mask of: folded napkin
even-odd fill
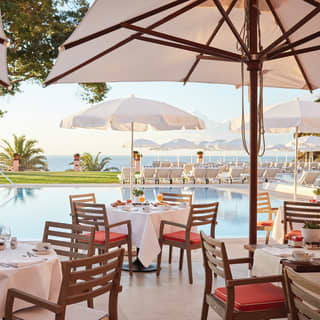
[[[269,247],[265,247],[267,248],[262,248],[263,251],[267,253],[276,256],[280,256],[278,257],[284,258],[292,256],[292,251],[294,250],[286,247],[286,248]]]
[[[0,267],[10,268],[10,267],[14,268],[18,268],[25,267],[31,265],[40,263],[44,261],[46,261],[46,259],[40,258],[29,258],[27,259],[23,259],[19,261],[12,261],[0,262]]]

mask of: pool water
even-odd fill
[[[73,194],[91,193],[94,192],[98,203],[111,203],[118,199],[129,199],[129,187],[79,187],[60,187],[26,188],[0,188],[0,224],[9,225],[12,231],[12,235],[16,236],[21,240],[41,240],[45,221],[71,222],[68,195]],[[216,236],[221,238],[224,237],[247,237],[249,225],[249,205],[248,196],[237,192],[225,191],[211,187],[195,187],[144,187],[146,199],[150,201],[155,201],[156,195],[162,192],[185,193],[193,193],[193,203],[205,203],[219,201],[218,220],[218,224],[216,228]],[[271,199],[272,206],[276,207],[282,204],[280,200]],[[259,220],[267,219],[267,216],[259,215]],[[210,229],[205,226],[206,230]],[[262,232],[261,236],[265,236]]]

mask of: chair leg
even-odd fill
[[[206,294],[204,294],[202,309],[201,316],[201,320],[207,320],[209,307],[208,303],[206,301]]]
[[[189,279],[189,283],[191,284],[193,283],[192,268],[191,252],[191,250],[189,249],[187,249],[187,257],[188,269]]]
[[[270,231],[267,231],[266,236],[265,244],[268,244],[269,243],[270,235]]]
[[[184,253],[184,249],[180,249],[180,253],[179,266],[179,270],[182,270],[183,264]]]
[[[163,245],[161,241],[160,242],[160,253],[158,254],[157,263],[157,268],[156,275],[158,276],[160,275],[161,265],[162,251]]]
[[[129,240],[127,245],[128,251],[128,255],[129,269],[129,273],[131,277],[133,274],[132,256],[132,245],[131,240]]]
[[[169,246],[169,264],[173,263],[172,262],[172,246]]]

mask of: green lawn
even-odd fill
[[[93,183],[119,183],[117,176],[120,172],[41,172],[36,171],[32,172],[4,172],[15,184],[70,184]],[[8,184],[9,182],[0,174],[0,184]]]

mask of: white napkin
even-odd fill
[[[18,268],[25,267],[31,265],[40,263],[46,260],[46,259],[35,257],[37,258],[31,258],[25,259],[18,261],[14,261],[0,262],[0,267],[8,268],[12,267],[13,268]]]

